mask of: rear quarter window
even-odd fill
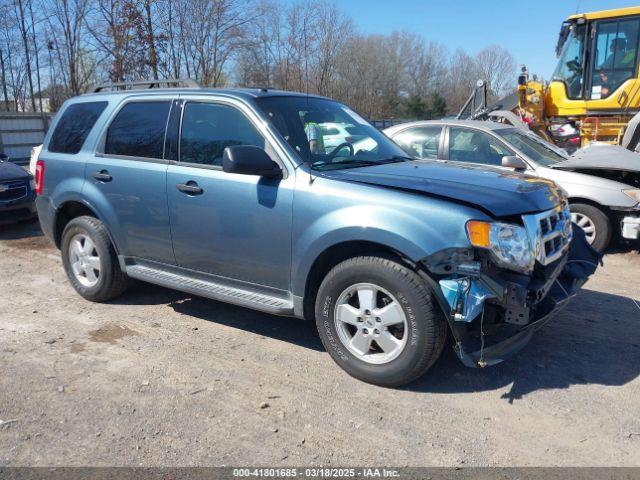
[[[126,104],[118,113],[108,128],[105,145],[105,154],[159,159],[163,158],[164,137],[170,106],[170,101],[147,101],[143,102],[131,102]]]
[[[75,154],[79,152],[83,145],[89,133],[108,104],[108,102],[86,102],[73,104],[66,108],[56,126],[49,143],[48,148],[49,152],[60,153]]]

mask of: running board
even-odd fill
[[[126,274],[132,278],[200,296],[278,315],[294,316],[294,306],[292,300],[286,298],[270,295],[250,289],[235,287],[212,281],[208,279],[195,279],[189,276],[141,265],[135,264],[126,266]]]

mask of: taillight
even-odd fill
[[[345,137],[345,142],[351,143],[353,142],[353,138],[351,137]]]
[[[44,182],[45,164],[41,159],[36,162],[35,173],[35,188],[36,194],[41,195],[43,191]]]

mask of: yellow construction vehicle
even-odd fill
[[[632,150],[640,149],[640,81],[638,54],[640,47],[640,6],[572,15],[562,24],[556,49],[556,54],[559,60],[548,85],[530,76],[525,66],[518,79],[517,98],[518,106],[514,111],[530,128],[541,136],[563,147],[581,147],[595,141],[621,145]]]

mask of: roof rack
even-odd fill
[[[106,91],[117,91],[138,89],[169,88],[202,88],[196,81],[186,78],[188,79],[171,79],[149,80],[125,82],[107,83],[99,85],[93,89],[93,93],[96,93]]]

